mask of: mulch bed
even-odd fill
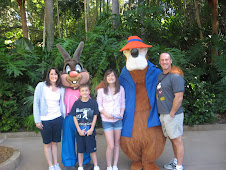
[[[2,146],[0,146],[0,164],[4,162],[13,155],[14,149],[8,147]]]

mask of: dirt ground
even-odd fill
[[[14,149],[8,147],[2,146],[0,146],[0,164],[7,160],[9,158],[13,155]]]

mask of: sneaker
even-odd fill
[[[164,167],[166,169],[170,169],[174,170],[175,166],[176,168],[177,163],[177,159],[175,158],[173,158],[173,159],[168,162],[170,163],[165,164]]]
[[[118,170],[118,167],[117,166],[113,166],[112,169],[113,170]]]
[[[51,166],[50,165],[49,170],[55,170],[54,167],[55,166]]]
[[[100,170],[99,166],[94,166],[94,170]]]
[[[78,170],[84,170],[83,167],[78,167]]]
[[[183,165],[179,167],[177,166],[173,169],[175,170],[184,170]]]
[[[112,167],[107,167],[107,170],[112,170]]]
[[[61,169],[58,163],[55,165],[54,164],[54,169],[57,170],[61,170]]]

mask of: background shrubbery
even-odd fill
[[[178,15],[180,14],[164,17],[160,14],[163,12],[162,6],[155,6],[138,8],[136,12],[127,10],[121,18],[121,23],[117,30],[112,29],[112,20],[110,14],[102,14],[96,22],[92,30],[86,34],[80,30],[81,26],[80,21],[77,22],[78,25],[74,31],[70,30],[70,38],[59,38],[55,40],[55,44],[60,43],[72,56],[80,41],[86,41],[81,58],[84,66],[90,73],[92,77],[92,96],[96,97],[95,87],[102,79],[105,71],[109,68],[115,69],[119,75],[121,70],[125,64],[125,58],[119,50],[125,45],[129,35],[140,35],[140,9],[147,17],[142,24],[145,29],[145,37],[141,39],[146,43],[154,46],[148,50],[148,59],[159,68],[158,59],[161,52],[169,52],[173,58],[173,63],[181,68],[184,72],[186,85],[183,105],[185,113],[185,124],[190,125],[210,123],[214,123],[216,114],[224,114],[226,109],[225,97],[226,95],[226,54],[225,49],[226,39],[224,31],[222,35],[210,36],[205,36],[201,41],[198,37],[196,23],[188,22],[190,16]],[[5,45],[6,35],[0,37],[0,128],[0,132],[27,130],[35,130],[32,113],[32,105],[34,89],[38,82],[43,80],[45,73],[50,66],[55,66],[62,70],[63,66],[63,59],[55,46],[52,52],[48,52],[40,47],[38,40],[30,41],[22,38]],[[218,50],[218,54],[212,56],[211,51],[213,48]],[[211,29],[203,29],[204,35],[208,35]]]

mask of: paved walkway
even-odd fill
[[[185,170],[226,170],[226,135],[225,126],[223,129],[202,131],[185,131],[183,137],[185,148],[184,166]],[[15,135],[3,140],[0,139],[0,145],[8,146],[16,148],[20,150],[21,154],[21,162],[17,170],[47,170],[48,166],[44,156],[42,140],[39,134],[35,137],[26,137],[26,135]],[[103,134],[99,133],[97,136],[97,150],[98,162],[101,170],[106,170],[106,165],[105,156],[106,142],[105,138]],[[167,140],[162,156],[155,163],[163,170],[162,165],[171,159],[173,155],[173,152],[169,140]],[[126,157],[122,151],[120,151],[120,154],[118,166],[120,170],[129,170],[131,164],[131,160]],[[59,161],[61,160],[60,156],[61,148],[61,143],[57,146],[59,146]],[[102,128],[98,131],[101,132]],[[59,165],[63,168],[62,164]]]

